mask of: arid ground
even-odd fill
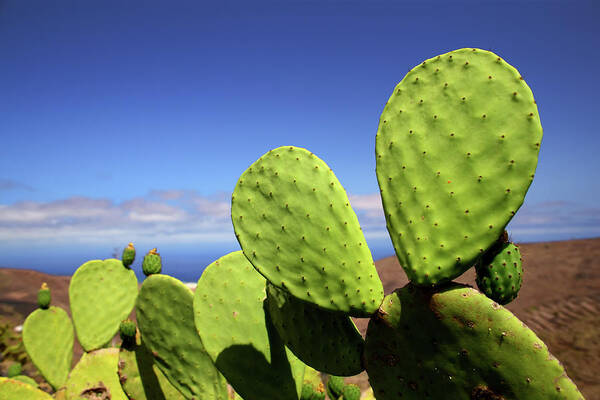
[[[524,282],[518,298],[506,307],[530,327],[548,346],[551,352],[565,365],[568,375],[575,381],[587,400],[600,400],[600,238],[520,245],[524,263]],[[8,324],[12,327],[22,323],[27,315],[36,308],[37,291],[43,281],[52,288],[52,304],[69,310],[68,297],[68,286],[70,277],[48,275],[34,271],[0,268],[0,330]],[[387,294],[407,283],[406,277],[396,258],[390,257],[375,262]],[[470,270],[456,281],[476,286],[474,270]],[[350,379],[364,388],[368,384],[365,373]],[[363,335],[366,330],[368,320],[355,320]],[[41,380],[29,362],[25,369],[27,373]],[[0,359],[0,374],[4,374],[9,361]],[[77,347],[74,362],[79,358],[82,350]]]

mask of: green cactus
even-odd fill
[[[66,391],[64,395],[67,400],[86,399],[97,399],[128,400],[128,398],[122,389],[117,372],[119,357],[119,349],[115,348],[106,348],[87,353],[84,353],[82,357],[71,372],[65,385]]]
[[[549,352],[544,343],[509,311],[474,289],[459,284],[450,284],[436,290],[423,289],[410,284],[386,297],[377,316],[371,319],[366,336],[365,355],[369,379],[378,400],[395,399],[400,396],[404,399],[441,398],[455,399],[494,398],[507,400],[512,399],[582,399],[581,394],[567,376],[563,367]]]
[[[138,326],[145,344],[154,356],[155,363],[164,374],[172,385],[176,388],[188,399],[227,400],[227,389],[225,380],[215,367],[205,349],[194,324],[193,295],[189,288],[178,280],[166,275],[154,274],[145,279],[140,290],[136,305],[136,313]]]
[[[172,386],[168,380],[160,370],[154,363],[154,359],[152,354],[141,340],[141,336],[136,333],[136,328],[134,323],[129,320],[130,324],[121,324],[121,335],[128,339],[122,343],[119,353],[118,373],[120,382],[123,390],[130,399],[143,400],[184,400],[185,398],[176,388]],[[131,333],[131,324],[133,325],[133,336]]]
[[[283,400],[297,398],[301,390],[304,373],[304,365],[285,347],[272,323],[266,304],[265,280],[252,266],[240,250],[222,257],[209,265],[204,271],[198,282],[194,297],[195,326],[208,353],[217,367],[240,396],[246,400],[275,399]]]
[[[134,306],[138,290],[138,283],[134,271],[124,267],[122,261],[115,259],[89,261],[80,266],[72,277],[69,287],[69,296],[72,316],[78,339],[84,350],[88,352],[102,347],[110,341],[118,331],[121,321],[128,317]]]
[[[33,386],[34,388],[38,388],[38,385],[36,381],[32,378],[28,376],[24,375],[17,375],[12,377],[11,378],[11,379],[16,380],[29,385]]]
[[[363,369],[361,357],[365,341],[349,316],[321,309],[309,303],[299,300],[284,291],[267,282],[267,302],[272,321],[285,344],[296,356],[306,364],[320,371],[330,374],[350,376],[359,374]]]
[[[146,255],[143,260],[142,267],[143,273],[147,276],[154,274],[160,274],[162,270],[162,262],[161,257],[156,248],[152,248]]]
[[[327,387],[327,393],[330,399],[337,399],[342,395],[342,391],[345,385],[344,379],[339,376],[332,375],[328,378],[326,389]]]
[[[129,268],[132,263],[134,262],[136,253],[135,250],[133,243],[129,243],[127,247],[123,250],[122,255],[122,262],[124,266]]]
[[[39,289],[37,297],[38,301],[38,306],[42,309],[46,309],[50,306],[51,300],[51,294],[49,289],[46,283],[44,282],[41,286],[40,291]]]
[[[522,281],[522,261],[519,249],[515,244],[507,242],[501,242],[490,251],[486,252],[475,266],[477,275],[476,282],[479,290],[498,303],[504,305],[509,303],[516,298],[521,287]]]
[[[57,389],[65,383],[70,369],[73,354],[74,334],[73,325],[67,313],[61,307],[51,306],[46,309],[40,308],[32,312],[26,319],[23,326],[23,343],[27,353],[35,366],[53,388]]]
[[[7,370],[7,377],[10,378],[20,375],[22,372],[22,365],[19,363],[14,363],[10,365]]]
[[[361,393],[360,389],[357,385],[353,384],[348,384],[350,385],[345,385],[342,390],[342,394],[343,400],[359,400],[361,395]]]
[[[231,215],[236,236],[245,255],[258,271],[275,286],[286,290],[296,297],[330,311],[344,312],[357,317],[365,317],[376,311],[383,297],[383,288],[356,215],[352,210],[346,193],[330,168],[314,154],[302,148],[287,146],[271,150],[250,166],[240,177],[233,193]]]
[[[52,400],[53,398],[48,394],[27,383],[22,382],[11,378],[0,377],[0,399],[5,400]]]
[[[125,320],[120,323],[119,331],[120,335],[122,341],[125,346],[135,345],[136,339],[136,333],[137,329],[135,324],[136,323],[128,319]]]
[[[542,129],[532,92],[517,70],[492,52],[478,49],[461,49],[429,59],[412,69],[396,87],[381,115],[376,142],[377,175],[388,229],[398,257],[411,282],[417,285],[433,286],[455,278],[471,267],[479,256],[494,243],[521,205],[534,176],[542,134]]]

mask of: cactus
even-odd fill
[[[194,324],[193,295],[189,288],[178,280],[167,275],[155,274],[150,276],[143,282],[136,305],[136,311],[138,326],[145,344],[152,353],[156,364],[172,385],[176,388],[188,399],[227,400],[227,389],[225,380],[215,367],[205,349]]]
[[[350,385],[345,385],[342,390],[342,394],[343,400],[359,400],[361,395],[361,392],[358,386],[354,384],[348,384]]]
[[[11,378],[11,379],[16,380],[29,385],[33,386],[34,388],[38,388],[38,385],[36,381],[32,378],[28,376],[24,375],[17,375],[12,377]]]
[[[102,347],[110,341],[118,331],[120,322],[128,317],[134,306],[138,290],[137,279],[133,270],[126,268],[120,260],[114,259],[88,261],[80,266],[72,277],[69,287],[69,296],[72,316],[78,339],[84,350],[88,352]]]
[[[134,262],[136,253],[135,250],[133,243],[129,243],[127,247],[123,250],[122,255],[122,262],[124,266],[129,268],[132,263]]]
[[[119,357],[119,349],[115,348],[106,348],[87,353],[84,353],[82,357],[71,372],[65,386],[66,390],[65,399],[72,400],[83,398],[97,399],[128,400],[127,396],[122,389],[117,372]]]
[[[135,323],[127,318],[126,320],[122,321],[119,327],[119,332],[123,345],[127,346],[131,346],[135,345],[136,339],[136,333],[137,329]]]
[[[147,276],[154,274],[160,274],[162,270],[162,262],[161,257],[156,248],[152,248],[146,255],[143,260],[142,267],[143,273]]]
[[[20,375],[22,372],[22,365],[19,363],[14,363],[10,365],[7,370],[7,377],[10,378]]]
[[[220,258],[207,267],[200,278],[194,296],[195,326],[208,353],[217,367],[240,396],[246,400],[261,399],[296,399],[300,391],[304,374],[304,365],[285,347],[272,324],[265,302],[265,279],[257,273],[241,251],[236,251]]]
[[[51,302],[51,294],[46,282],[44,282],[41,286],[40,291],[39,289],[37,297],[38,301],[38,306],[42,309],[48,309],[49,306]]]
[[[298,300],[286,292],[268,283],[267,288],[267,302],[272,321],[285,344],[303,362],[320,371],[330,374],[350,376],[359,374],[363,369],[361,358],[364,345],[364,340],[352,320],[346,315],[320,309],[314,305]]]
[[[479,290],[495,301],[503,305],[508,304],[516,298],[520,289],[522,282],[522,260],[518,246],[512,243],[502,241],[496,246],[495,246],[482,257],[475,266],[477,275],[476,282]]]
[[[5,400],[52,400],[53,398],[48,394],[27,383],[22,382],[11,378],[0,377],[0,399]]]
[[[57,389],[65,383],[71,366],[73,352],[74,336],[73,325],[67,313],[62,308],[54,306],[48,306],[48,308],[40,308],[31,313],[26,319],[23,326],[23,343],[27,353],[36,367],[53,388]]]
[[[401,398],[409,399],[436,398],[469,399],[476,398],[535,399],[582,399],[581,395],[558,361],[550,355],[546,346],[537,336],[510,312],[484,295],[469,287],[457,284],[451,284],[435,290],[418,288],[411,283],[385,298],[377,317],[371,319],[366,336],[365,358],[370,381],[377,398],[381,400]]]
[[[342,395],[342,391],[345,385],[344,378],[337,376],[333,375],[328,378],[326,389],[327,387],[327,393],[330,399],[337,399]]]
[[[242,174],[233,192],[231,214],[235,233],[245,255],[258,271],[274,285],[290,292],[293,296],[328,310],[347,313],[359,317],[369,316],[377,309],[383,297],[383,288],[375,269],[371,254],[345,191],[329,167],[315,155],[304,149],[291,146],[271,150],[254,163]]]
[[[377,173],[388,230],[401,265],[412,283],[423,286],[437,285],[455,278],[471,267],[479,256],[494,243],[521,205],[534,175],[542,134],[542,129],[532,92],[516,69],[492,52],[478,49],[460,49],[427,60],[410,71],[396,87],[381,115],[376,142]]]

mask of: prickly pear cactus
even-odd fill
[[[155,366],[153,355],[143,343],[140,336],[136,331],[135,325],[133,325],[133,335],[131,333],[129,324],[121,324],[121,334],[125,339],[121,346],[119,353],[118,373],[120,382],[123,390],[130,399],[141,400],[185,400],[185,397],[176,389],[171,384],[161,371]]]
[[[503,305],[508,304],[516,298],[521,287],[522,281],[522,260],[518,246],[509,242],[499,244],[499,248],[485,254],[478,262],[475,267],[477,276],[476,281],[479,290],[493,300]]]
[[[53,398],[48,394],[40,390],[29,384],[10,378],[0,377],[0,399],[5,400],[52,400]]]
[[[61,307],[51,306],[47,309],[38,309],[31,313],[26,319],[23,326],[23,343],[26,351],[35,366],[53,388],[57,389],[65,383],[70,370],[73,352],[74,336],[73,325],[67,313]]]
[[[22,366],[21,364],[17,362],[10,365],[7,370],[7,377],[10,378],[20,375],[22,371]]]
[[[136,253],[135,250],[133,243],[129,243],[127,247],[123,250],[122,255],[122,261],[124,266],[126,267],[130,267],[130,265],[134,262]]]
[[[267,302],[272,320],[286,346],[301,360],[306,364],[320,371],[330,374],[348,376],[356,375],[363,371],[361,357],[364,346],[364,341],[354,323],[348,315],[342,314],[320,309],[312,304],[304,302],[295,298],[288,293],[268,283],[267,288]]]
[[[287,146],[271,150],[250,166],[239,179],[232,197],[232,220],[236,236],[245,255],[259,272],[274,285],[290,292],[293,296],[328,310],[345,312],[353,316],[368,316],[376,311],[383,297],[383,288],[357,218],[351,207],[345,191],[330,168],[314,154],[302,148]]]
[[[265,280],[253,267],[240,250],[219,258],[205,269],[200,278],[194,296],[195,326],[209,355],[234,389],[246,400],[277,399],[284,400],[298,398],[304,374],[304,365],[284,345],[272,323],[266,303]]]
[[[126,268],[120,260],[114,259],[88,261],[78,268],[71,280],[69,287],[69,296],[72,316],[78,339],[85,351],[90,351],[101,348],[111,340],[117,332],[121,321],[128,317],[134,306],[138,291],[137,279],[133,270]]]
[[[189,288],[177,279],[166,275],[154,274],[145,279],[142,285],[136,305],[136,313],[138,326],[145,344],[154,356],[155,363],[164,374],[172,385],[176,388],[188,399],[205,400],[227,400],[227,388],[225,380],[216,368],[206,351],[194,324],[193,295]]]
[[[516,400],[583,399],[577,388],[569,378],[559,361],[552,356],[543,342],[508,310],[472,288],[456,284],[450,284],[436,290],[422,289],[410,284],[386,296],[377,317],[371,319],[367,332],[365,352],[366,366],[370,381],[377,399],[454,399],[458,400],[489,399]]]
[[[361,396],[361,392],[359,387],[357,385],[353,384],[348,384],[350,385],[345,385],[342,390],[342,394],[343,400],[359,400]]]
[[[160,274],[162,270],[162,261],[161,257],[156,248],[151,249],[144,257],[143,261],[142,266],[143,273],[147,276],[154,274]]]
[[[432,286],[455,278],[472,266],[477,258],[494,243],[521,205],[535,173],[542,133],[538,111],[531,91],[517,70],[493,52],[477,49],[460,49],[427,60],[412,69],[395,88],[381,115],[376,141],[376,168],[388,229],[399,260],[410,280],[416,285]]]
[[[129,400],[123,391],[117,374],[117,370],[119,358],[119,348],[106,348],[83,354],[82,357],[71,372],[65,386],[66,388],[65,398],[69,400],[92,399]]]
[[[342,391],[345,385],[344,379],[342,377],[333,375],[328,378],[326,389],[327,389],[327,393],[330,399],[338,399],[342,395]]]
[[[50,305],[51,301],[51,294],[50,290],[45,282],[41,285],[41,287],[37,296],[39,308],[43,309],[47,309]]]

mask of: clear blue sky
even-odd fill
[[[600,236],[599,134],[598,129],[600,38],[598,2],[586,1],[437,2],[347,1],[232,2],[174,1],[56,1],[0,0],[0,265],[71,273],[81,260],[109,257],[113,249],[134,240],[141,254],[153,246],[184,270],[197,271],[220,255],[238,249],[229,218],[229,197],[241,172],[268,150],[285,144],[308,148],[328,163],[348,192],[376,259],[393,253],[381,212],[375,170],[374,147],[379,115],[393,88],[413,66],[430,57],[463,47],[476,47],[494,51],[518,69],[532,89],[539,108],[544,134],[536,178],[518,215],[509,227],[517,242]]]

